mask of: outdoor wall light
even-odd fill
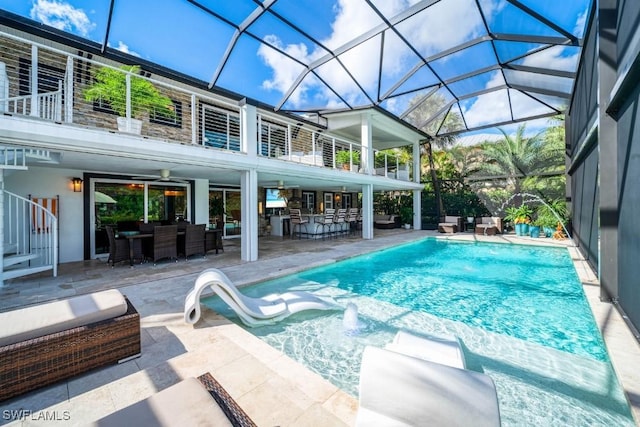
[[[74,193],[75,192],[81,192],[82,190],[82,185],[83,181],[82,179],[78,177],[75,177],[71,180]]]

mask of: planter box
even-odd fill
[[[142,121],[138,119],[128,119],[125,117],[117,117],[118,131],[123,132],[130,133],[140,135],[141,131]]]

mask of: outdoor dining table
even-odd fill
[[[129,250],[129,255],[130,265],[133,266],[134,264],[135,249],[134,245],[136,240],[142,241],[144,239],[153,239],[154,235],[153,233],[142,233],[134,231],[130,231],[128,232],[120,232],[119,235],[127,239]],[[176,236],[184,236],[186,232],[182,231],[178,231]]]

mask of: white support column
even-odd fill
[[[256,261],[258,258],[258,235],[259,231],[258,216],[258,185],[257,172],[254,168],[242,172],[240,181],[241,187],[241,259],[244,261]],[[258,146],[257,135],[257,121],[258,119],[256,107],[245,102],[241,106],[240,112],[241,116],[241,152],[246,153],[248,157],[257,157],[257,150]]]
[[[373,186],[370,184],[366,184],[362,186],[362,205],[362,235],[363,239],[373,239],[374,235],[373,228]]]
[[[209,217],[209,180],[205,179],[196,179],[194,192],[191,196],[195,202],[195,209],[194,216],[195,224],[207,224],[210,222]]]
[[[241,172],[241,259],[244,261],[256,261],[258,257],[258,188],[257,171],[253,169]]]
[[[245,102],[241,106],[240,112],[241,118],[241,142],[240,151],[247,154],[250,157],[256,157],[258,152],[257,127],[258,116],[256,107]]]
[[[367,174],[371,174],[374,169],[374,156],[372,142],[372,133],[371,116],[368,112],[361,115],[361,143],[362,147],[361,160],[361,166]]]

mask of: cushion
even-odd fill
[[[149,426],[231,426],[232,424],[204,386],[196,378],[188,378],[146,399],[111,414],[93,423],[93,426],[107,427],[134,426],[138,427]]]
[[[446,223],[450,223],[457,224],[458,222],[458,218],[460,217],[454,216],[445,216],[444,221]]]
[[[368,345],[363,352],[360,375],[359,392],[359,406],[355,426],[449,426],[500,427],[499,405],[495,385],[489,376],[476,372],[455,368]]]
[[[386,349],[401,353],[410,356],[419,358],[425,360],[442,364],[461,369],[465,369],[466,365],[464,355],[458,338],[454,336],[419,336],[401,330],[395,336],[393,342],[387,345]]]
[[[0,314],[0,346],[12,344],[100,321],[120,316],[127,312],[127,304],[123,295],[115,289],[78,296],[63,300],[39,304],[6,312]]]

